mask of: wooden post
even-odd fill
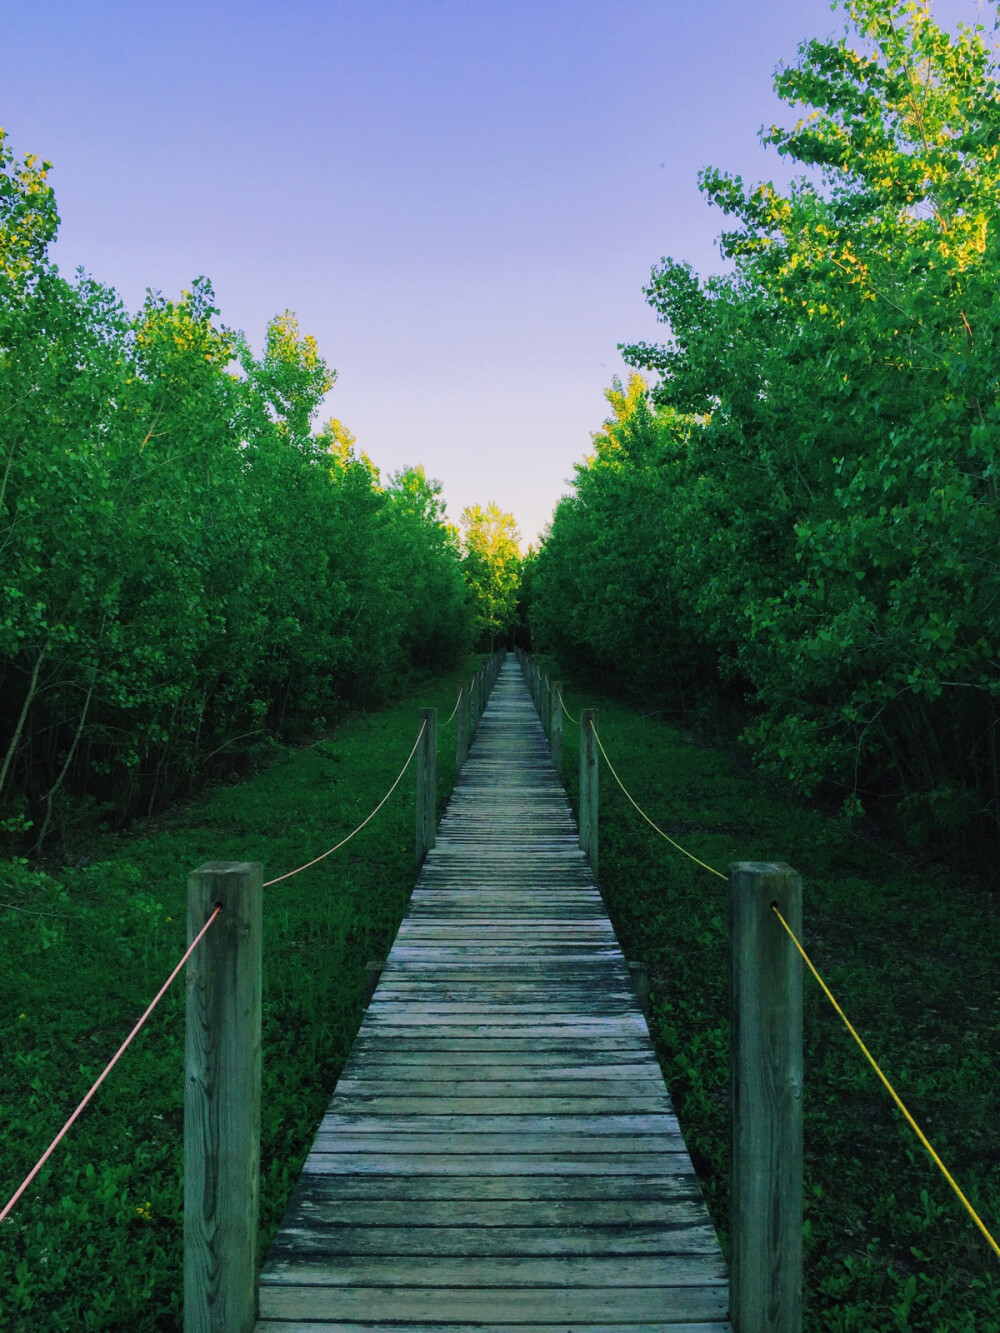
[[[469,741],[469,715],[468,700],[464,684],[460,689],[456,715],[456,768],[460,771],[468,755]]]
[[[192,873],[188,881],[188,941],[192,941],[219,904],[223,910],[187,963],[184,1113],[184,1213],[183,1316],[185,1333],[252,1333],[256,1316],[257,1248],[259,1197],[261,1034],[262,866],[258,863],[208,862]]]
[[[638,1003],[643,1014],[648,1017],[649,1009],[649,991],[648,968],[644,962],[629,960],[628,964],[633,990]]]
[[[595,882],[598,875],[598,753],[595,736],[595,730],[598,724],[598,709],[580,709],[580,846],[588,856]]]
[[[382,973],[386,960],[369,960],[365,966],[365,1008],[367,1009],[373,997]]]
[[[561,778],[563,770],[563,713],[562,700],[563,684],[560,680],[553,684],[552,693],[551,727],[550,746],[552,761],[557,774]]]
[[[802,1326],[802,1083],[803,1079],[801,958],[771,908],[776,905],[793,931],[802,935],[802,894],[800,877],[786,864],[735,863],[730,866],[732,1135],[731,1238],[731,1315],[734,1333],[800,1333]]]
[[[420,721],[425,724],[416,755],[416,823],[415,856],[417,869],[421,867],[428,852],[435,844],[437,795],[436,759],[437,755],[437,710],[433,708],[424,708],[420,710]]]
[[[480,682],[478,672],[471,677],[470,688],[470,735],[474,734],[477,727],[480,713],[479,699],[480,691]]]
[[[551,708],[551,692],[549,678],[544,672],[541,679],[541,700],[540,719],[542,723],[543,729],[548,737],[550,730]]]

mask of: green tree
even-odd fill
[[[493,649],[506,638],[516,621],[520,563],[519,534],[514,516],[491,503],[484,508],[478,505],[466,507],[461,514],[463,558],[462,567],[473,603],[477,641],[480,647]]]
[[[114,293],[82,274],[66,282],[47,258],[59,220],[44,163],[16,161],[0,134],[0,675],[0,831],[44,847],[47,837],[96,811],[122,821],[158,807],[212,765],[227,764],[267,732],[287,734],[315,726],[345,704],[377,702],[401,687],[409,669],[451,663],[467,649],[470,622],[457,542],[437,504],[439,488],[416,470],[389,488],[340,422],[313,429],[320,402],[336,378],[289,311],[270,322],[261,357],[220,322],[211,284],[200,278],[175,301],[151,293],[133,318]]]
[[[709,169],[701,187],[730,220],[721,242],[732,271],[702,281],[683,263],[665,258],[655,269],[646,295],[671,334],[663,345],[638,344],[622,349],[632,366],[656,374],[650,449],[623,451],[617,421],[596,439],[597,452],[556,514],[537,572],[535,622],[551,640],[581,644],[599,662],[612,661],[633,687],[667,685],[671,668],[684,688],[742,693],[751,712],[745,735],[761,761],[805,791],[838,784],[846,810],[894,808],[914,839],[952,828],[970,839],[1000,824],[997,705],[1000,688],[1000,592],[996,546],[1000,225],[1000,110],[996,58],[976,29],[949,35],[933,24],[927,3],[850,0],[844,38],[803,43],[796,64],[778,69],[775,88],[803,113],[792,129],[772,128],[765,139],[805,173],[786,191]],[[643,604],[653,569],[665,615],[647,636],[628,606]],[[622,608],[627,635],[601,623],[600,601]],[[647,486],[654,515],[644,523],[640,498]]]

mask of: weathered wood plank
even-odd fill
[[[709,1255],[717,1253],[718,1241],[710,1224],[668,1228],[658,1221],[644,1225],[630,1222],[616,1226],[532,1225],[485,1228],[462,1225],[442,1226],[414,1225],[411,1217],[402,1225],[316,1226],[314,1217],[306,1216],[299,1228],[286,1223],[272,1252],[278,1254],[342,1256],[475,1257],[600,1257]]]
[[[630,1175],[625,1181],[620,1174],[599,1173],[585,1174],[576,1172],[575,1164],[560,1173],[531,1174],[525,1173],[482,1175],[409,1174],[404,1163],[394,1162],[395,1170],[378,1173],[315,1171],[307,1158],[301,1179],[309,1188],[340,1199],[387,1199],[413,1201],[535,1201],[619,1201],[625,1193],[630,1203],[700,1198],[699,1187],[689,1161],[676,1162],[676,1175],[660,1171]],[[412,1215],[422,1216],[423,1207],[413,1210]]]
[[[368,1132],[374,1126],[381,1135],[418,1132],[473,1134],[502,1132],[541,1135],[549,1133],[588,1135],[613,1135],[624,1138],[634,1135],[679,1134],[677,1119],[673,1114],[560,1116],[506,1115],[435,1115],[423,1117],[378,1117],[365,1113],[352,1115],[337,1111],[328,1111],[321,1121],[320,1132],[335,1133]]]
[[[629,1152],[620,1147],[613,1153],[557,1152],[536,1155],[513,1153],[407,1153],[375,1152],[327,1153],[317,1149],[310,1150],[302,1171],[317,1174],[379,1175],[384,1174],[493,1177],[507,1175],[528,1176],[597,1175],[605,1177],[659,1177],[672,1172],[688,1174],[690,1166],[686,1151],[642,1153]],[[630,1181],[619,1181],[619,1188],[633,1189]]]
[[[413,1288],[375,1286],[330,1288],[319,1285],[295,1286],[290,1283],[260,1286],[260,1319],[323,1319],[334,1299],[339,1319],[427,1321],[438,1330],[460,1320],[490,1321],[511,1333],[511,1327],[545,1316],[549,1327],[565,1327],[566,1321],[601,1321],[623,1333],[623,1326],[651,1320],[669,1323],[725,1319],[728,1306],[727,1283],[693,1287],[597,1288],[575,1287],[495,1287],[457,1288],[445,1286]]]
[[[381,1256],[365,1255],[329,1256],[321,1254],[293,1255],[272,1252],[268,1266],[268,1286],[306,1284],[336,1287],[364,1286],[422,1288],[454,1287],[467,1289],[477,1287],[627,1288],[696,1287],[726,1284],[726,1270],[717,1249],[710,1255],[679,1254],[661,1257],[648,1255],[539,1257],[521,1256],[438,1256],[433,1263],[418,1262],[414,1256],[396,1255]]]
[[[486,1232],[499,1232],[508,1228],[580,1230],[591,1228],[640,1228],[653,1225],[671,1233],[682,1228],[695,1229],[707,1227],[700,1194],[693,1184],[687,1198],[679,1193],[676,1199],[555,1200],[538,1198],[510,1200],[457,1199],[453,1198],[422,1200],[417,1223],[413,1201],[379,1197],[341,1198],[333,1194],[328,1178],[310,1179],[296,1191],[283,1230],[308,1225],[323,1229],[340,1226],[439,1228],[464,1227]]]
[[[494,1100],[502,1097],[514,1099],[541,1096],[548,1098],[583,1098],[591,1102],[603,1097],[610,1097],[619,1100],[635,1096],[642,1098],[656,1097],[658,1106],[665,1095],[660,1082],[654,1078],[631,1080],[613,1078],[606,1080],[558,1080],[537,1075],[530,1079],[500,1081],[496,1080],[482,1081],[470,1078],[456,1080],[451,1084],[444,1085],[439,1081],[428,1083],[410,1080],[400,1092],[407,1097],[461,1097],[465,1099],[484,1097]],[[342,1078],[338,1084],[342,1097],[354,1099],[384,1097],[387,1093],[383,1082],[357,1078]]]
[[[497,1114],[621,1114],[667,1110],[671,1106],[664,1092],[640,1097],[550,1097],[546,1095],[510,1097],[469,1097],[458,1095],[439,1094],[422,1097],[388,1093],[366,1096],[344,1094],[339,1104],[345,1110],[367,1109],[376,1114],[403,1115],[407,1114],[468,1113]]]
[[[405,1324],[365,1321],[361,1323],[323,1320],[322,1322],[269,1320],[256,1326],[263,1333],[401,1333],[405,1328],[405,1333],[441,1333],[441,1324],[417,1324],[407,1320]],[[628,1324],[628,1333],[733,1333],[728,1322],[669,1323],[645,1322]],[[560,1333],[622,1333],[621,1324],[608,1325],[574,1320],[559,1322]],[[510,1325],[478,1322],[474,1325],[449,1323],[447,1327],[448,1333],[511,1333]],[[516,1333],[551,1333],[553,1324],[518,1323]]]

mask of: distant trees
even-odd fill
[[[462,542],[462,567],[470,592],[474,610],[478,646],[493,649],[512,630],[517,618],[517,602],[520,571],[519,533],[513,516],[491,503],[484,508],[477,505],[464,508],[460,519],[464,532]]]
[[[201,278],[176,301],[150,294],[137,316],[127,313],[115,293],[83,275],[67,282],[46,257],[59,220],[45,165],[32,158],[17,162],[0,137],[0,833],[36,847],[89,809],[119,820],[154,809],[212,764],[270,733],[308,728],[348,702],[375,702],[388,696],[411,667],[444,667],[467,651],[473,630],[455,533],[444,520],[439,487],[414,468],[385,483],[338,421],[312,433],[317,407],[335,378],[289,312],[271,321],[261,357],[219,321],[211,286]]]
[[[668,343],[624,348],[631,365],[660,376],[648,406],[639,387],[615,391],[613,417],[555,519],[535,573],[535,626],[545,640],[619,666],[630,684],[743,691],[755,712],[745,734],[761,761],[807,792],[823,781],[840,784],[846,811],[890,802],[913,838],[1000,825],[1000,553],[997,516],[1000,319],[1000,103],[996,57],[974,30],[951,37],[933,23],[926,3],[849,0],[850,35],[839,41],[804,43],[797,64],[777,71],[776,90],[806,112],[792,129],[772,128],[765,140],[813,174],[783,192],[709,170],[701,187],[734,223],[721,239],[733,272],[701,281],[683,264],[666,258],[654,270],[647,297],[671,333]]]

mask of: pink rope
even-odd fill
[[[142,1028],[153,1011],[222,910],[221,904],[213,912],[190,945],[161,988],[105,1068],[0,1213],[0,1223],[5,1220],[53,1152],[89,1103],[99,1088],[125,1051]]]

